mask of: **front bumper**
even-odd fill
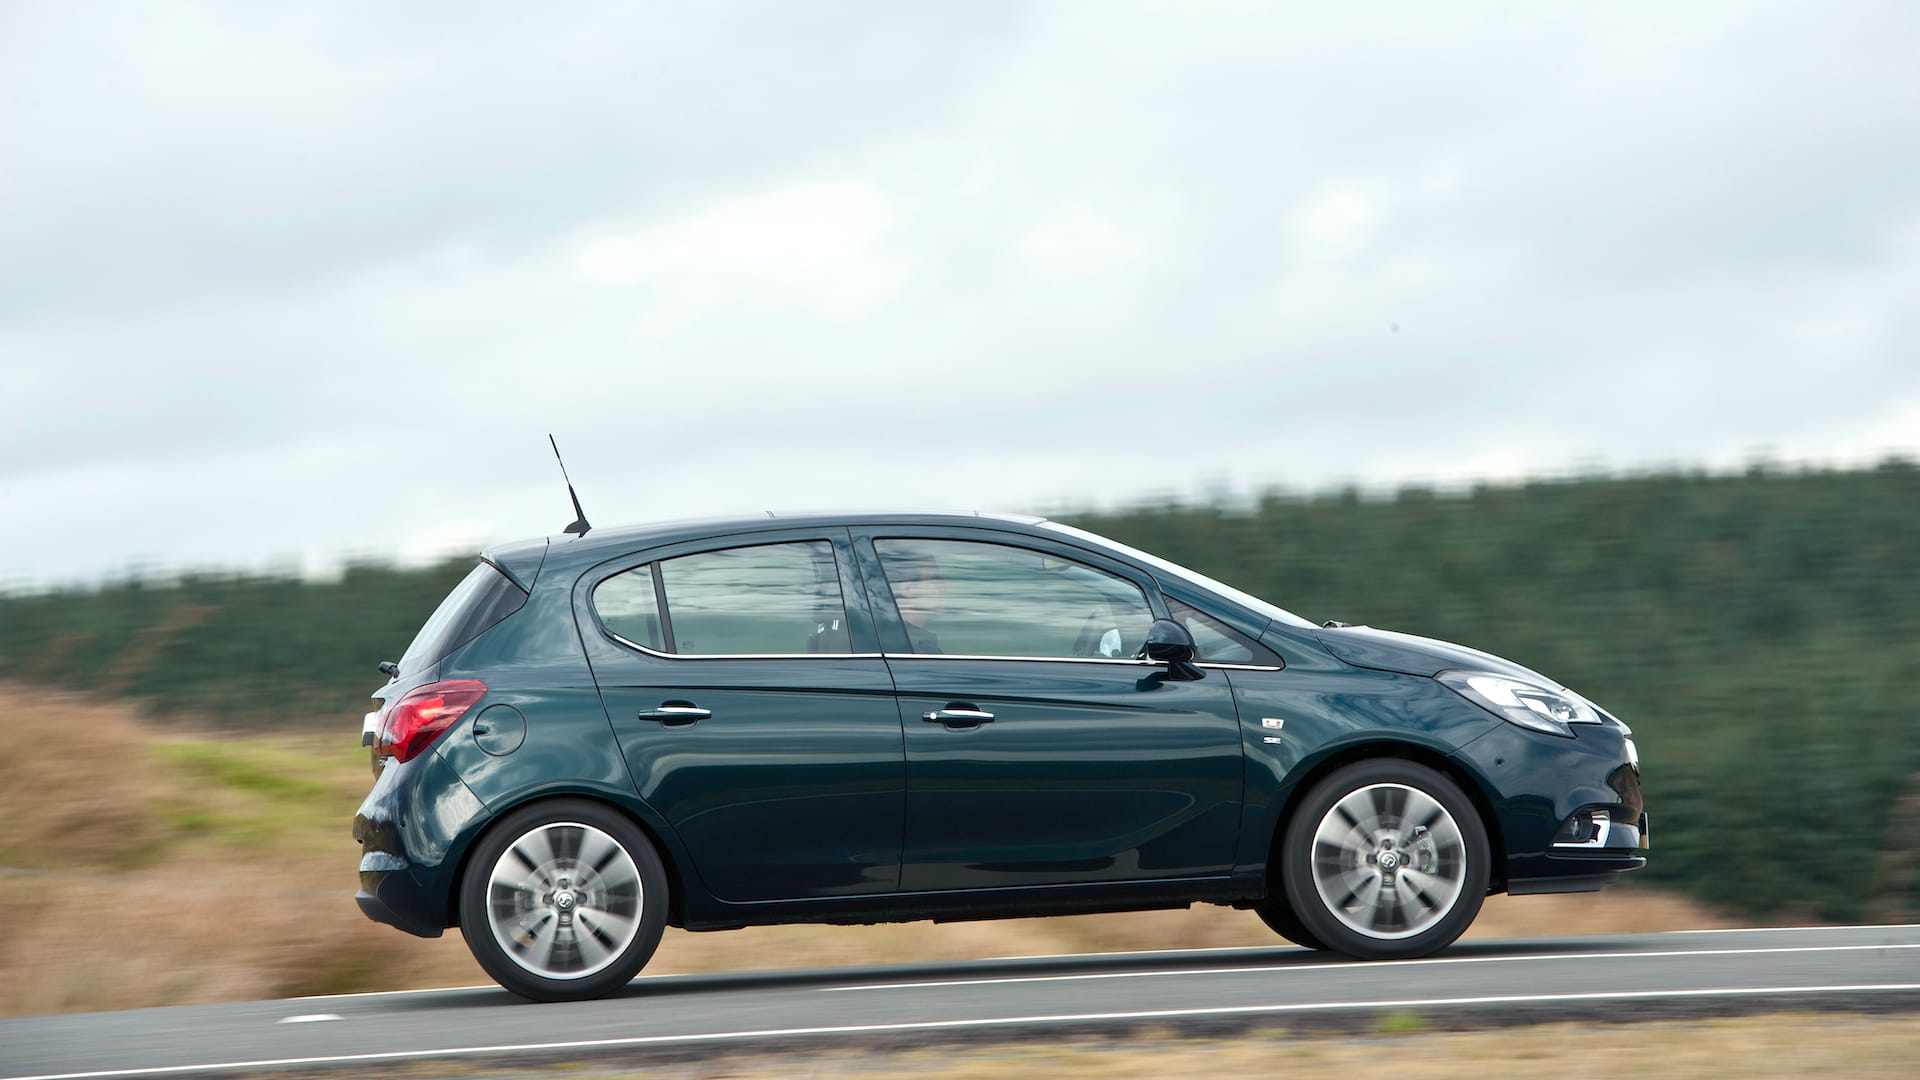
[[[1578,811],[1564,823],[1552,842],[1552,851],[1563,854],[1590,851],[1647,849],[1650,845],[1645,811],[1630,821],[1613,806],[1585,808]]]
[[[1492,803],[1500,845],[1505,853],[1505,876],[1494,885],[1516,895],[1600,889],[1623,873],[1644,868],[1650,842],[1636,754],[1624,729],[1614,725],[1576,725],[1573,739],[1529,731],[1512,724],[1500,724],[1453,754],[1454,760],[1479,778]]]

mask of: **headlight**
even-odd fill
[[[1444,671],[1435,676],[1438,681],[1496,715],[1521,726],[1559,736],[1572,737],[1571,723],[1598,724],[1605,722],[1592,705],[1574,694],[1511,676],[1475,671]]]

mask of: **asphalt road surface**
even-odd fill
[[[572,1004],[529,1004],[497,988],[458,988],[0,1020],[0,1079],[198,1074],[291,1067],[357,1067],[424,1059],[626,1059],[853,1042],[958,1042],[1152,1026],[1225,1030],[1257,1024],[1365,1026],[1384,1013],[1416,1013],[1441,1024],[1680,1016],[1781,1008],[1920,1009],[1920,926],[1874,926],[1464,942],[1423,961],[1358,963],[1290,947],[1072,956],[723,975],[642,977],[612,999]]]

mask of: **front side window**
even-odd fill
[[[1260,616],[1278,621],[1282,624],[1305,629],[1314,629],[1317,625],[1267,601],[1157,556],[1077,528],[1053,521],[1042,521],[1038,527],[1088,542],[1154,568],[1161,573],[1197,587],[1203,591],[1223,598]]]
[[[994,544],[962,541],[889,539],[874,544],[901,617],[912,654],[1131,659],[1139,653],[1154,615],[1141,588],[1115,575],[1037,551]]]
[[[1233,664],[1266,664],[1271,658],[1253,640],[1222,622],[1168,595],[1167,602],[1171,617],[1186,627],[1195,640],[1197,659],[1202,662]]]
[[[850,643],[841,588],[832,545],[825,541],[759,545],[702,553],[664,560],[659,565],[671,652],[708,655],[849,653]]]

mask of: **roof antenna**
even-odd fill
[[[564,533],[577,535],[584,537],[591,527],[586,519],[579,500],[570,481],[559,451],[553,437],[550,432],[549,440],[563,473],[576,515],[576,520],[564,529]]]

